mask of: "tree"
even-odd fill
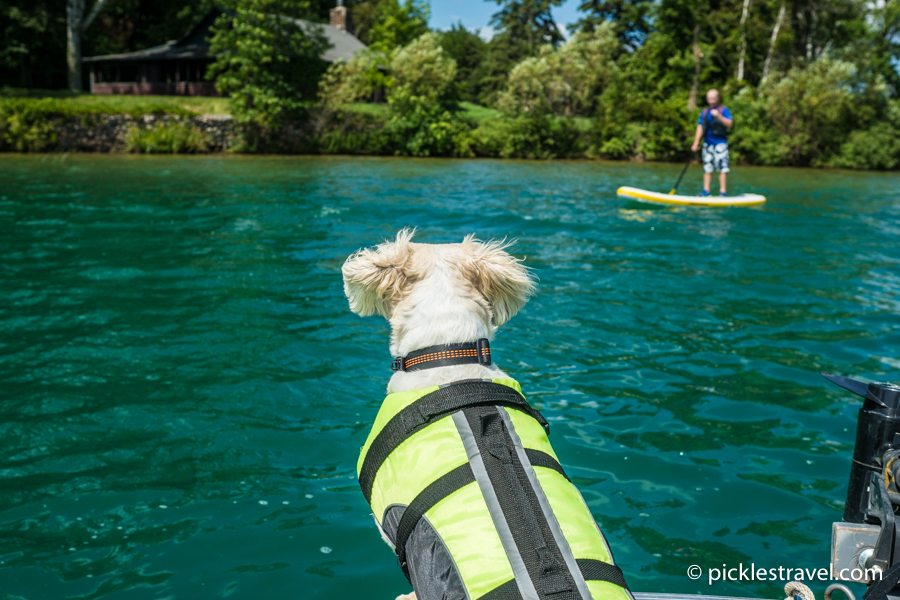
[[[888,0],[881,2],[868,4],[865,19],[870,28],[863,43],[869,48],[861,47],[859,36],[849,50],[848,58],[854,58],[858,68],[861,72],[867,69],[884,77],[889,86],[894,97],[900,97],[900,75],[895,67],[900,61],[900,0]]]
[[[657,30],[665,41],[670,55],[667,62],[673,57],[691,55],[691,84],[687,104],[688,111],[696,109],[701,80],[704,54],[701,44],[704,24],[709,24],[710,0],[661,0],[657,10],[658,25]]]
[[[0,0],[0,86],[35,88],[69,88],[69,69],[67,63],[67,0]],[[215,5],[215,0],[115,0],[105,4],[88,29],[83,29],[81,39],[81,55],[86,56],[130,52],[160,45],[169,40],[178,39]],[[95,7],[95,0],[85,0],[85,7]]]
[[[462,96],[467,100],[477,103],[480,86],[481,67],[487,53],[488,45],[476,32],[467,30],[461,23],[456,23],[448,30],[439,34],[439,41],[445,53],[457,63],[457,79]]]
[[[437,104],[448,105],[451,109],[454,99],[452,86],[457,74],[457,63],[442,50],[437,34],[430,32],[421,36],[406,46],[395,52],[390,64],[390,75],[393,85],[389,95],[389,102],[394,109],[402,113],[410,111],[416,105],[428,106]]]
[[[490,24],[498,30],[498,36],[505,37],[518,54],[514,58],[518,59],[536,55],[540,47],[546,44],[557,45],[565,40],[553,19],[551,10],[553,6],[560,6],[564,0],[495,0],[502,8],[493,15]]]
[[[371,43],[370,33],[375,22],[379,0],[361,0],[351,4],[352,16],[352,33],[363,43],[370,47]]]
[[[856,73],[852,64],[823,57],[804,68],[794,68],[768,90],[767,103],[775,129],[782,137],[782,143],[787,153],[790,164],[806,165],[829,149],[835,149],[847,138],[847,132],[854,130],[854,119],[860,118],[860,111],[852,91]]]
[[[486,105],[493,105],[499,92],[505,88],[510,70],[525,57],[533,55],[524,51],[509,35],[496,34],[487,43],[483,57],[473,77],[477,82],[477,102]]]
[[[741,82],[744,78],[744,72],[747,44],[747,37],[746,24],[749,13],[750,0],[743,0],[742,14],[740,23],[741,41],[741,47],[736,79]]]
[[[769,45],[764,64],[761,79],[761,83],[765,83],[768,78],[774,52],[779,33],[784,21],[786,10],[785,2],[782,1],[775,24],[774,24]]]
[[[556,49],[549,45],[544,46],[537,57],[526,58],[512,69],[506,90],[502,93],[498,102],[499,107],[509,113],[527,113],[531,115],[554,114],[568,116],[580,115],[587,116],[594,114],[600,96],[612,79],[616,70],[615,56],[619,43],[612,23],[606,23],[591,32],[578,31],[563,45]]]
[[[82,39],[84,34],[96,18],[108,0],[96,0],[89,13],[85,17],[85,0],[67,0],[67,49],[66,53],[68,72],[68,85],[71,92],[82,92]]]
[[[378,66],[388,64],[391,58],[382,53],[368,49],[357,53],[350,61],[338,60],[330,65],[318,84],[318,99],[320,107],[325,109],[328,114],[334,113],[349,104],[364,101],[370,98],[380,86],[387,86],[391,83]]]
[[[33,87],[53,87],[54,82],[58,85],[65,83],[67,71],[65,67],[65,22],[62,2],[58,0],[7,0],[0,3],[0,86]]]
[[[159,45],[171,40],[179,39],[194,26],[216,6],[215,0],[115,0],[107,3],[102,12],[84,38],[83,46],[85,55],[95,55],[131,52]]]
[[[327,67],[320,57],[329,45],[320,28],[310,23],[296,20],[297,17],[308,16],[309,5],[295,0],[234,0],[230,9],[221,15],[213,26],[210,50],[217,58],[208,72],[208,77],[214,79],[219,92],[229,97],[235,121],[243,128],[245,144],[251,149],[260,149],[284,122],[302,114],[306,102],[314,97],[318,79]]]
[[[652,0],[583,0],[577,9],[586,15],[570,28],[574,30],[591,31],[605,23],[611,23],[617,36],[624,47],[632,51],[639,47],[651,30],[650,20],[652,8]]]
[[[442,110],[456,110],[454,83],[457,73],[456,61],[442,49],[438,32],[428,32],[410,43],[387,54],[370,49],[359,53],[348,62],[338,61],[330,66],[319,84],[319,103],[333,111],[345,105],[366,99],[380,86],[385,87],[391,111],[402,115],[419,107],[437,106]]]
[[[428,22],[430,15],[430,10],[426,0],[407,0],[401,5],[399,0],[381,0],[377,5],[375,17],[369,36],[371,42],[370,46],[377,51],[389,51],[406,45],[428,31]]]

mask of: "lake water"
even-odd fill
[[[471,231],[484,238],[516,237],[515,250],[541,279],[538,295],[500,333],[492,349],[497,363],[520,380],[526,394],[553,424],[553,446],[586,498],[634,590],[781,597],[782,583],[715,584],[687,579],[688,566],[827,567],[832,522],[841,518],[858,402],[820,378],[819,371],[884,380],[900,380],[900,175],[740,167],[732,176],[732,190],[757,190],[771,199],[759,208],[661,208],[616,199],[619,184],[667,191],[680,166],[620,163],[279,157],[4,156],[0,156],[0,598],[12,600],[270,598],[391,599],[410,588],[373,524],[355,477],[356,459],[390,376],[386,322],[356,317],[346,307],[339,270],[348,253],[415,225],[421,242],[455,242]],[[681,189],[699,190],[696,166]]]

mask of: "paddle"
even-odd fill
[[[678,187],[680,184],[686,172],[694,157],[695,151],[692,151],[680,175],[675,184],[675,185],[669,193],[671,195],[675,195]],[[705,140],[707,128],[707,120],[704,113],[700,113],[704,117],[702,121],[703,123],[703,139]],[[708,110],[712,110],[711,108]]]
[[[672,195],[676,194],[677,189],[681,182],[686,172],[694,157],[695,152],[692,151],[681,173],[672,189],[669,194]]]

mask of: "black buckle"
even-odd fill
[[[475,341],[478,361],[480,365],[488,366],[492,364],[491,360],[491,356],[489,351],[490,347],[489,340],[485,338],[482,338]]]
[[[390,366],[392,371],[396,372],[397,371],[405,371],[403,363],[404,363],[403,357],[395,357],[391,362]]]

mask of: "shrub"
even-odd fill
[[[456,62],[445,53],[436,34],[429,32],[421,36],[408,45],[396,51],[393,55],[390,65],[390,75],[391,83],[388,100],[394,114],[412,113],[424,106],[441,105],[446,109],[456,110],[454,92],[455,92]]]
[[[855,169],[866,169],[887,170],[900,168],[900,131],[890,126],[880,125],[864,131],[854,131],[849,134],[848,140],[841,145],[839,154],[828,162],[828,166],[841,167]]]
[[[324,154],[378,155],[388,155],[393,153],[393,145],[389,134],[383,129],[377,129],[366,131],[332,131],[321,134],[319,138],[318,151]]]
[[[577,130],[571,119],[554,117],[549,115],[536,115],[516,117],[505,116],[499,119],[486,120],[472,132],[472,149],[477,156],[512,158],[534,158],[545,159],[583,156],[584,146]]]
[[[828,162],[828,166],[858,169],[872,169],[883,170],[900,168],[900,119],[900,101],[894,99],[888,105],[884,113],[880,115],[879,123],[866,130],[858,130],[850,132],[845,141],[841,144],[839,152]]]
[[[471,125],[454,113],[443,109],[438,105],[417,104],[407,113],[394,114],[385,126],[384,130],[391,140],[395,154],[415,156],[446,156],[465,157],[474,156],[472,145]]]
[[[319,104],[313,111],[320,137],[320,150],[329,153],[343,152],[361,153],[365,144],[372,144],[371,153],[419,156],[472,156],[470,132],[473,126],[458,115],[459,108],[455,100],[456,62],[446,55],[435,33],[425,33],[406,46],[388,53],[371,51],[361,53],[346,63],[338,63],[330,67],[319,86]],[[348,110],[351,104],[370,96],[381,85],[387,92],[388,108],[382,131],[375,133],[374,118],[366,118],[357,111]]]
[[[387,82],[386,78],[379,69],[379,65],[388,63],[386,55],[369,50],[365,50],[360,52],[349,61],[339,60],[331,64],[318,84],[318,100],[320,105],[332,110],[337,110],[346,105],[367,100],[372,97],[379,86],[384,86]]]
[[[569,41],[557,50],[548,44],[542,47],[537,57],[526,58],[511,70],[507,86],[498,98],[498,107],[507,112],[515,114],[527,114],[585,115],[593,113],[599,96],[609,83],[616,69],[614,57],[618,44],[611,23],[606,23],[591,32],[577,31]]]
[[[686,109],[685,98],[677,96],[664,101],[656,101],[634,94],[629,87],[620,81],[608,88],[601,99],[600,106],[590,132],[589,155],[617,159],[625,159],[682,161],[688,152],[697,116]]]
[[[804,69],[794,68],[785,77],[762,90],[768,112],[782,148],[772,156],[775,160],[795,165],[807,165],[838,150],[845,132],[852,130],[856,105],[852,89],[856,73],[853,64],[822,57]]]
[[[748,86],[740,90],[727,104],[735,118],[735,125],[729,138],[732,163],[745,163],[765,165],[785,164],[788,160],[790,152],[783,135],[775,129],[767,101],[757,89]]]
[[[200,153],[208,151],[208,143],[203,133],[194,124],[174,123],[159,123],[149,128],[141,128],[136,126],[130,129],[126,138],[126,151],[130,152],[151,154],[158,153],[178,154],[183,153]]]

